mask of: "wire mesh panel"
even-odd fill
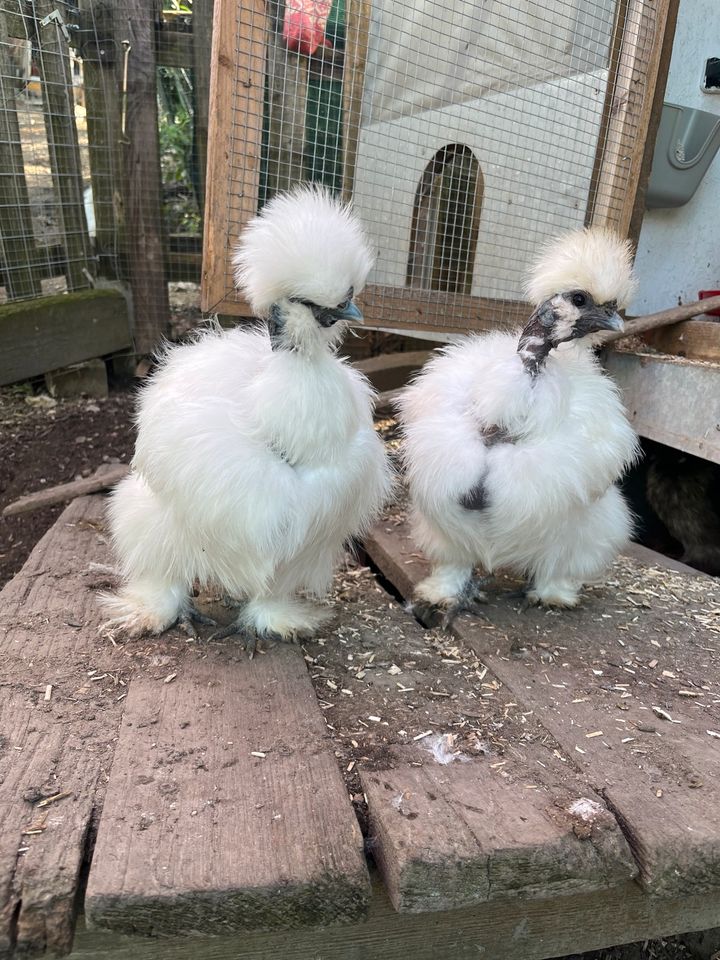
[[[198,318],[201,244],[207,134],[210,46],[213,0],[26,0],[0,0],[0,303],[80,292],[119,281],[131,295],[136,353],[150,353],[162,337],[180,332]],[[169,306],[165,281],[183,281],[185,289],[172,288]]]
[[[273,193],[303,180],[314,180],[353,200],[378,253],[377,263],[362,299],[366,317],[378,325],[455,330],[514,322],[525,314],[521,279],[540,244],[553,234],[594,221],[628,232],[650,117],[663,37],[671,0],[491,0],[331,0],[272,0],[217,0],[211,113],[209,199],[214,215],[206,222],[203,303],[206,310],[243,314],[249,310],[233,289],[229,253],[244,224]]]

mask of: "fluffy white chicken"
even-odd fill
[[[593,354],[594,333],[623,327],[616,308],[629,300],[635,287],[629,245],[604,229],[574,231],[551,242],[540,255],[526,288],[536,308],[522,332],[473,336],[450,346],[428,364],[398,402],[405,437],[404,458],[414,512],[414,535],[433,564],[432,573],[416,587],[418,601],[443,611],[445,626],[462,610],[477,611],[484,581],[472,576],[477,565],[489,575],[502,567],[530,579],[527,602],[560,607],[575,607],[582,583],[597,577],[621,549],[631,531],[631,516],[615,482],[637,455],[637,438],[626,418],[617,388],[603,373]]]
[[[236,277],[257,315],[267,319],[267,328],[215,330],[201,336],[193,343],[168,349],[149,385],[142,391],[137,418],[138,436],[131,475],[117,487],[110,504],[112,534],[125,582],[116,595],[104,598],[113,618],[106,625],[132,636],[163,631],[177,623],[194,636],[193,620],[204,622],[189,600],[194,581],[216,584],[239,604],[235,623],[214,634],[214,638],[239,634],[252,655],[258,637],[289,639],[313,631],[323,617],[320,607],[296,596],[297,590],[320,596],[326,591],[345,542],[371,522],[391,488],[391,475],[381,440],[373,429],[371,385],[334,352],[349,322],[362,317],[352,297],[362,289],[374,260],[360,225],[351,212],[322,189],[304,187],[274,198],[246,228],[234,258]]]

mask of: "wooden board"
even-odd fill
[[[653,348],[664,353],[692,359],[720,362],[720,323],[707,320],[694,319],[645,333],[642,338]]]
[[[715,815],[720,796],[716,775],[720,746],[712,734],[720,725],[720,652],[714,611],[720,606],[720,589],[711,577],[691,577],[621,558],[613,569],[609,586],[586,592],[580,609],[563,612],[532,610],[522,613],[508,600],[496,595],[486,609],[491,628],[469,616],[457,620],[454,631],[473,648],[505,687],[542,718],[542,724],[558,741],[566,758],[579,764],[589,783],[606,799],[627,836],[640,867],[642,882],[649,892],[669,897],[720,889],[720,826]],[[404,524],[377,526],[365,547],[386,576],[407,596],[427,569]],[[669,713],[675,723],[665,719],[653,707]]]
[[[89,851],[89,837],[101,798],[122,708],[120,699],[126,659],[117,649],[97,641],[98,616],[88,564],[107,562],[109,550],[101,537],[103,501],[100,497],[75,500],[37,545],[21,571],[0,593],[0,686],[2,690],[0,724],[0,956],[62,954],[70,949],[77,903],[78,877]],[[38,802],[58,794],[68,794],[42,807]]]
[[[127,475],[130,469],[128,464],[108,464],[108,468],[98,475],[82,478],[42,489],[26,495],[6,506],[0,515],[4,517],[16,515],[29,512],[49,506],[70,501],[78,497],[105,490],[117,483]]]
[[[201,307],[206,312],[230,313],[225,300],[232,291],[229,264],[229,255],[240,228],[256,213],[259,185],[264,92],[266,11],[262,0],[244,0],[239,4],[231,0],[217,0],[214,9],[207,163],[208,171],[205,207]]]
[[[720,464],[720,432],[717,428],[718,418],[718,393],[720,389],[720,364],[687,360],[677,357],[647,353],[633,353],[614,350],[607,353],[605,363],[608,372],[621,388],[630,421],[640,435]]]
[[[346,960],[350,957],[367,960],[476,960],[481,957],[496,960],[537,960],[599,949],[623,942],[640,941],[713,926],[720,922],[720,905],[716,894],[675,900],[659,900],[645,896],[635,882],[599,893],[570,896],[549,900],[508,900],[453,911],[420,915],[396,913],[380,886],[376,885],[368,919],[354,926],[267,933],[249,932],[233,938],[204,939],[200,945],[197,939],[152,940],[79,930],[71,960],[287,960]]]
[[[613,815],[591,789],[571,776],[563,784],[553,767],[552,744],[536,747],[545,732],[529,723],[523,740],[500,761],[487,757],[442,765],[411,749],[399,750],[399,763],[394,769],[363,773],[362,784],[368,800],[373,851],[393,905],[403,913],[454,909],[472,904],[515,897],[545,899],[626,884],[638,871]]]
[[[360,834],[300,652],[285,645],[250,662],[239,652],[228,661],[210,657],[193,663],[170,684],[132,681],[86,893],[86,913],[93,924],[118,930],[161,935],[321,925],[359,920],[366,912],[370,890]]]
[[[30,262],[35,243],[19,126],[16,98],[24,82],[15,78],[9,51],[9,36],[25,37],[23,18],[11,15],[4,8],[0,13],[0,171],[0,248],[2,255],[3,280],[9,298],[38,296],[41,292],[40,279],[33,270]],[[21,33],[9,34],[14,21],[21,20]],[[13,29],[19,29],[16,22]]]
[[[76,291],[78,292],[0,306],[0,385],[12,383],[78,362],[129,348],[131,342],[128,324],[127,304],[123,296],[116,290]]]
[[[625,237],[629,232],[639,186],[646,142],[654,106],[656,86],[664,87],[670,58],[663,59],[664,38],[668,26],[673,31],[678,0],[659,0],[655,4],[642,0],[622,0],[618,7],[616,35],[620,37],[619,43],[614,43],[611,79],[606,100],[604,128],[600,143],[595,190],[590,200],[587,214],[592,223],[609,225]]]
[[[82,289],[92,285],[92,271],[94,266],[83,199],[82,163],[75,114],[73,83],[68,45],[57,20],[51,17],[59,13],[54,0],[35,0],[33,5],[36,18],[37,42],[37,66],[41,84],[44,117],[57,213],[62,224],[62,235],[66,258],[63,268],[69,290]]]
[[[127,251],[127,275],[133,298],[133,336],[135,351],[140,356],[153,354],[169,330],[169,309],[168,290],[165,276],[161,171],[158,126],[156,38],[155,33],[158,5],[152,0],[125,0],[121,6],[116,5],[115,37],[130,42],[125,119],[125,129],[121,131],[122,169],[122,184],[124,203],[122,239]]]

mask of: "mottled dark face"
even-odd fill
[[[623,329],[622,320],[618,314],[616,301],[597,304],[591,294],[584,290],[576,289],[555,295],[539,305],[528,321],[519,340],[518,353],[527,371],[535,378],[538,374],[551,350],[562,343],[582,338],[594,333],[605,330],[619,331]]]
[[[548,336],[554,346],[574,339],[578,339],[603,330],[618,331],[623,329],[622,321],[617,312],[617,301],[611,301],[600,304],[596,303],[591,294],[583,290],[574,290],[559,294],[547,301],[552,318],[548,331]]]

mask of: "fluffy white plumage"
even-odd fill
[[[405,436],[404,457],[413,506],[415,538],[433,563],[432,574],[418,586],[417,597],[428,603],[455,610],[471,607],[482,597],[471,577],[477,564],[490,574],[502,567],[531,578],[530,601],[559,606],[575,606],[581,584],[598,576],[621,548],[631,532],[631,517],[615,482],[637,453],[637,443],[615,385],[603,373],[589,348],[599,323],[614,326],[620,321],[605,301],[623,298],[633,283],[624,243],[586,230],[550,245],[528,286],[535,299],[549,297],[532,316],[518,345],[519,332],[473,336],[449,347],[430,362],[398,401]],[[601,249],[611,263],[607,270],[595,261]],[[573,306],[574,299],[588,301],[583,310]]]
[[[264,208],[264,214],[249,223],[233,258],[236,282],[247,294],[253,309],[258,316],[266,316],[271,306],[284,297],[308,298],[328,307],[340,303],[348,287],[352,286],[356,294],[363,288],[374,259],[360,223],[353,215],[349,206],[334,202],[326,190],[318,186],[306,186],[275,196]]]
[[[629,304],[637,288],[637,281],[632,269],[633,256],[630,242],[619,238],[613,231],[602,227],[593,227],[567,233],[551,240],[541,249],[525,286],[528,297],[535,306],[555,294],[565,290],[579,289],[591,292],[598,303],[616,301],[618,307],[623,308]]]
[[[133,637],[147,631],[157,633],[193,613],[189,599],[192,582],[215,583],[241,604],[236,627],[250,638],[270,633],[285,638],[313,629],[320,620],[320,610],[295,595],[298,590],[321,596],[326,591],[345,541],[362,530],[373,518],[390,490],[391,478],[382,443],[373,428],[371,385],[331,350],[355,306],[346,297],[351,286],[359,293],[372,260],[360,229],[350,212],[321,190],[307,189],[273,200],[249,226],[238,252],[244,282],[256,307],[271,316],[272,338],[265,329],[213,330],[194,343],[169,349],[139,401],[137,442],[132,473],[116,490],[110,504],[111,531],[126,581],[116,596],[106,598],[115,626]]]

